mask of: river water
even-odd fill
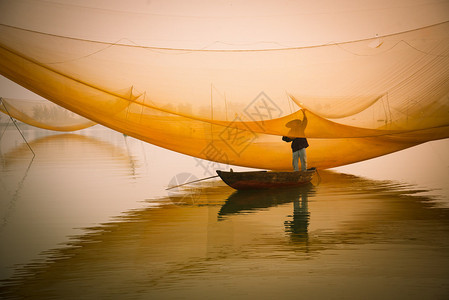
[[[372,161],[329,171],[320,171],[310,185],[295,189],[259,192],[236,192],[215,178],[167,191],[168,186],[214,175],[214,169],[227,167],[181,155],[150,145],[99,126],[68,135],[20,126],[36,157],[32,154],[17,130],[10,123],[1,125],[0,214],[0,298],[11,299],[348,299],[449,299],[449,162],[446,157],[449,144],[447,140],[434,142]]]

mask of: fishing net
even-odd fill
[[[2,24],[0,28],[0,74],[47,99],[92,121],[153,144],[185,154],[221,163],[275,170],[291,170],[291,146],[281,140],[284,135],[308,138],[310,146],[307,150],[308,164],[319,168],[329,168],[380,156],[428,141],[449,137],[449,21],[438,24],[404,32],[355,41],[314,46],[254,49],[222,49],[176,48],[141,46],[124,41],[115,43],[103,42],[46,33]],[[26,114],[26,122],[52,123],[31,114]],[[306,130],[296,130],[293,124],[304,119],[308,120]]]
[[[21,99],[2,98],[1,100],[0,111],[16,119],[33,126],[44,129],[58,131],[74,131],[84,129],[95,125],[96,123],[92,121],[63,108],[60,106],[48,101]]]

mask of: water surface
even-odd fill
[[[211,165],[145,144],[101,127],[95,127],[77,134],[54,134],[26,127],[24,131],[36,155],[34,159],[13,129],[8,127],[2,140],[1,199],[1,270],[0,295],[7,298],[58,299],[274,299],[447,299],[449,294],[449,209],[444,204],[448,199],[434,190],[430,191],[414,184],[388,180],[376,180],[330,171],[321,171],[311,184],[300,188],[263,192],[237,192],[215,179],[169,192],[164,190],[176,174],[188,173],[198,178],[207,177]]]

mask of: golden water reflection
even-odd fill
[[[411,187],[385,181],[374,181],[343,174],[321,171],[321,183],[296,189],[277,191],[236,192],[217,181],[204,185],[200,189],[186,188],[185,193],[194,195],[195,201],[184,195],[177,200],[174,196],[157,199],[158,205],[131,211],[111,222],[85,229],[85,234],[73,237],[66,247],[48,251],[48,260],[26,265],[3,284],[0,295],[38,299],[104,298],[131,299],[164,298],[252,298],[265,299],[280,296],[284,299],[297,299],[303,297],[361,299],[404,299],[443,298],[449,294],[449,209],[435,206],[432,200]],[[156,200],[148,200],[153,205]]]
[[[35,129],[21,125],[30,146],[36,154],[35,158],[17,130],[12,126],[0,127],[2,132],[0,145],[0,279],[8,278],[12,273],[15,265],[27,263],[33,259],[44,257],[43,251],[58,247],[67,240],[68,236],[81,232],[79,228],[106,221],[131,207],[143,207],[137,203],[146,197],[151,187],[146,186],[146,162],[126,149],[126,138],[121,135],[109,135],[102,129],[92,129],[81,134],[59,134]]]
[[[290,234],[293,240],[302,241],[307,239],[310,214],[308,210],[308,198],[315,195],[315,188],[313,184],[309,184],[304,186],[280,190],[254,190],[236,191],[228,197],[218,213],[219,220],[224,220],[229,216],[236,214],[246,214],[263,210],[288,203],[293,203],[293,214],[288,216],[288,220],[284,221],[285,231]]]

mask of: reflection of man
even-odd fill
[[[291,234],[292,241],[299,243],[307,243],[308,239],[308,229],[310,218],[310,214],[308,210],[308,197],[310,193],[313,193],[312,188],[314,187],[311,185],[307,185],[299,188],[295,193],[298,193],[295,198],[293,204],[293,219],[284,222],[285,228],[287,232]]]
[[[304,189],[301,189],[299,199],[295,200],[294,203],[293,221],[292,228],[293,233],[306,237],[308,233],[308,229],[310,214],[308,210],[308,191]]]
[[[306,138],[304,132],[307,125],[307,118],[303,109],[302,111],[303,115],[303,119],[302,121],[298,119],[291,121],[286,124],[286,127],[290,128],[288,135],[293,137],[282,136],[282,140],[288,142],[292,142],[291,146],[292,150],[292,164],[295,171],[299,171],[298,158],[301,162],[301,171],[307,171],[307,164],[306,149],[309,145]],[[300,138],[298,136],[304,136]]]

